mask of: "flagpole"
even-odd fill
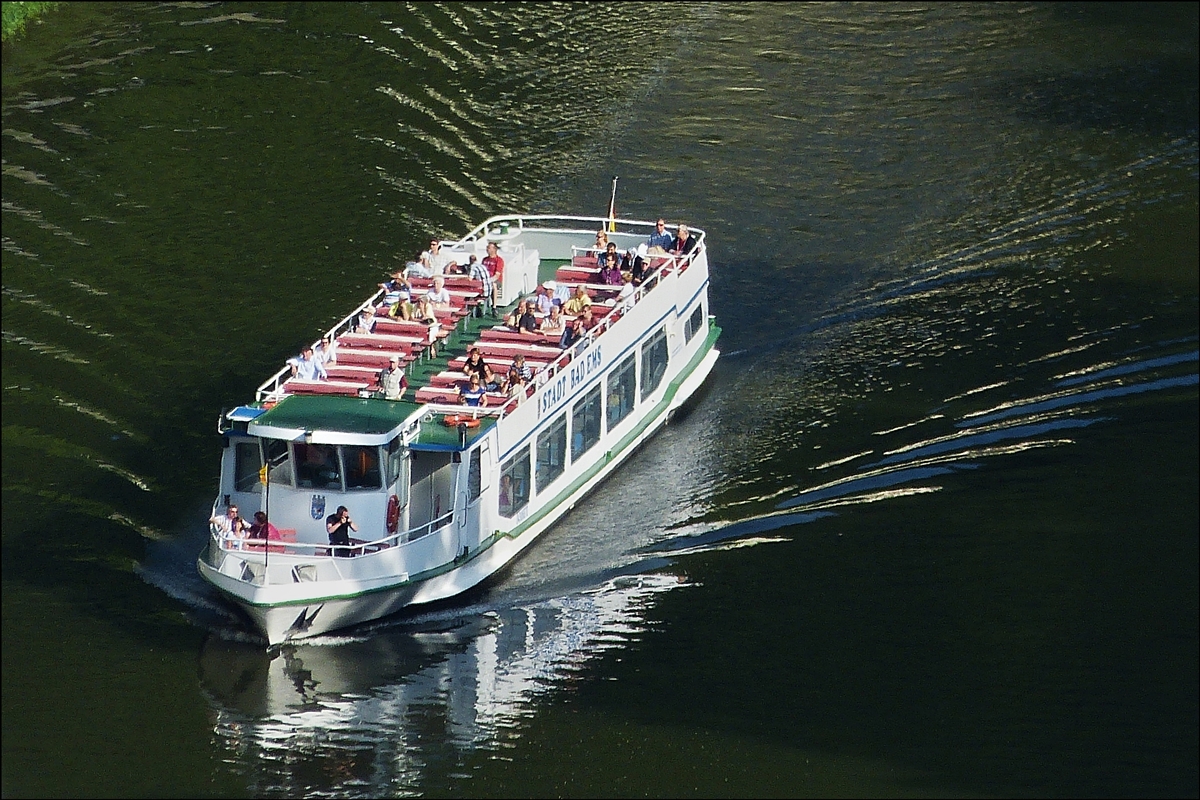
[[[264,552],[264,570],[269,564],[269,544],[270,540],[269,533],[270,528],[269,503],[269,471],[270,463],[268,454],[265,464],[262,469],[262,475],[264,487],[264,495],[263,512],[266,516],[266,521],[263,532]],[[265,453],[265,448],[260,451]]]
[[[614,176],[612,183],[612,191],[609,210],[609,232],[616,232],[615,221],[615,197],[617,189],[618,176]]]

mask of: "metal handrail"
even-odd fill
[[[596,327],[582,338],[583,345],[576,344],[539,373],[545,382],[568,364],[572,354],[587,349],[599,334],[615,321],[610,319],[616,312],[629,310],[649,291],[655,287],[661,279],[663,271],[673,268],[685,269],[704,247],[705,231],[689,228],[697,237],[697,247],[685,256],[666,255],[667,261],[659,265],[646,276],[642,285],[636,288],[631,298],[615,305],[598,323]],[[518,230],[524,230],[526,221],[561,220],[609,224],[608,218],[577,216],[549,215],[494,216],[482,223],[461,239],[448,245],[452,248],[466,245],[477,240],[480,233],[501,222],[516,223]],[[285,363],[283,367],[257,387],[255,398],[261,402],[281,399],[284,395],[280,389],[290,376],[290,366]],[[376,303],[385,293],[383,289],[379,289],[328,331],[331,341],[336,340],[339,331],[350,329],[353,321],[364,309]],[[655,222],[627,220],[616,220],[624,226],[654,227]],[[589,288],[600,290],[612,290],[613,286],[606,284],[582,284]],[[503,409],[510,404],[506,402],[499,417],[504,417]]]
[[[210,534],[222,553],[246,553],[245,543],[281,546],[288,550],[313,550],[313,556],[317,557],[316,548],[327,550],[344,546],[324,543],[297,542],[237,537],[226,533],[210,523]],[[383,549],[418,540],[438,529],[453,523],[455,513],[451,510],[424,524],[371,541],[353,544],[347,547],[363,549],[370,547]]]

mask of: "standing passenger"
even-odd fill
[[[312,346],[304,346],[301,351],[300,356],[287,360],[293,376],[301,380],[315,381],[328,379],[328,375],[324,364],[314,356],[314,352]]]

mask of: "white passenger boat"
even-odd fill
[[[558,291],[583,286],[592,301],[594,326],[580,341],[563,350],[553,337],[517,332],[497,323],[481,298],[482,285],[463,276],[446,277],[453,303],[432,326],[381,319],[371,333],[354,332],[360,311],[382,303],[381,289],[328,332],[338,347],[327,380],[299,380],[287,365],[259,387],[255,401],[221,414],[218,426],[224,446],[214,518],[232,503],[246,519],[261,509],[278,532],[267,540],[228,535],[216,524],[197,565],[202,576],[245,611],[272,646],[376,619],[413,605],[451,598],[479,584],[517,556],[667,421],[699,389],[720,354],[715,347],[720,330],[709,313],[709,273],[705,232],[693,228],[694,246],[686,255],[655,254],[644,247],[654,223],[597,218],[508,215],[489,219],[460,240],[441,246],[459,264],[497,244],[504,266],[496,304],[506,308],[551,280]],[[500,375],[519,352],[534,371],[533,380],[509,393],[489,393],[482,406],[460,405],[463,362],[468,348],[475,347]],[[624,252],[641,246],[646,274],[638,286],[600,284],[594,247],[599,229]],[[401,400],[382,399],[376,376],[393,355],[405,362],[410,387]],[[350,546],[332,546],[325,521],[343,505],[358,527]]]

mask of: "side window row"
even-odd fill
[[[570,408],[569,453],[571,461],[578,460],[600,441],[602,416],[610,431],[631,414],[638,399],[638,363],[633,353],[613,369],[604,381],[591,389]],[[537,436],[532,488],[537,492],[543,492],[564,472],[567,464],[568,438],[567,415],[565,411]],[[530,446],[525,446],[501,466],[499,493],[500,514],[512,518],[527,505],[530,497]],[[640,401],[646,401],[661,384],[667,369],[669,356],[665,329],[660,329],[641,346]],[[473,456],[469,474],[470,486],[477,486],[478,456],[477,451]],[[690,327],[695,319],[704,320],[698,305],[686,324]],[[602,408],[602,397],[607,399]]]

